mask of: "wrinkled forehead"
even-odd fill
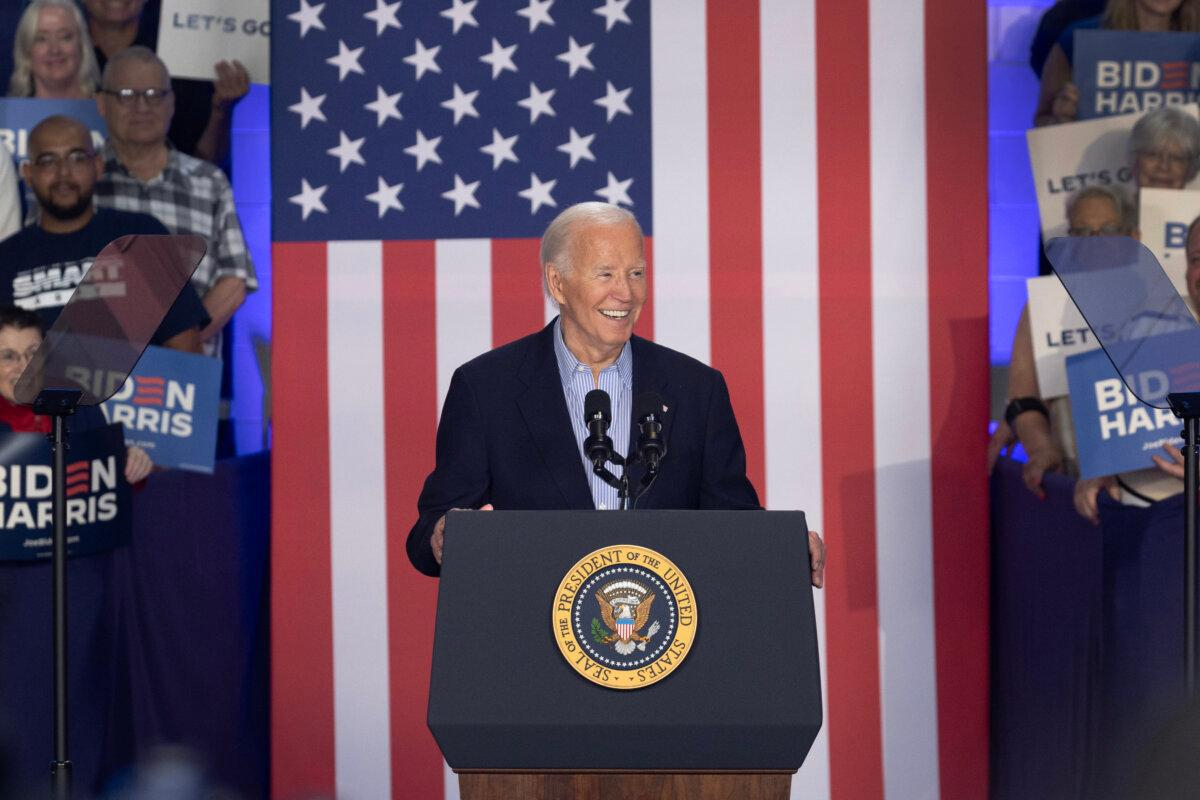
[[[582,223],[571,232],[571,246],[574,258],[585,258],[627,261],[631,259],[644,263],[644,239],[638,227],[632,223],[607,224],[591,223]]]
[[[0,328],[0,348],[15,349],[24,349],[32,345],[40,344],[42,340],[41,333],[37,327],[19,328],[13,325],[6,325]]]
[[[1121,224],[1122,222],[1119,209],[1113,199],[1105,196],[1092,196],[1079,199],[1073,207],[1068,221],[1071,227],[1079,227],[1084,223],[1100,226],[1110,224]]]
[[[39,8],[36,26],[37,31],[59,30],[65,27],[76,32],[78,31],[74,16],[64,8],[53,6]]]
[[[106,88],[111,89],[131,88],[135,89],[156,88],[163,88],[169,85],[169,75],[165,67],[154,61],[143,61],[130,58],[113,64],[106,72]]]
[[[31,133],[28,143],[28,154],[31,159],[45,152],[81,149],[87,152],[93,152],[90,132],[81,123],[63,120],[40,125]]]

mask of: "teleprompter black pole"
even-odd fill
[[[1200,515],[1198,488],[1200,488],[1200,393],[1174,393],[1168,395],[1168,402],[1174,414],[1186,423],[1182,433],[1184,440],[1184,484],[1185,504],[1184,571],[1184,638],[1185,680],[1188,700],[1196,698],[1197,670],[1200,665],[1200,653],[1198,653],[1197,622],[1200,617],[1197,606],[1199,596],[1197,590],[1197,522]]]
[[[52,541],[53,643],[54,674],[53,678],[54,758],[51,764],[53,800],[69,800],[71,793],[71,765],[68,745],[67,638],[66,539],[65,490],[66,452],[69,448],[66,418],[74,413],[82,394],[80,390],[44,389],[33,403],[34,413],[52,416],[51,446],[53,457],[53,486],[52,513],[54,528]]]
[[[1185,489],[1185,635],[1186,685],[1189,699],[1194,699],[1196,691],[1198,658],[1197,653],[1197,542],[1198,464],[1200,456],[1200,420],[1196,417],[1188,417],[1185,421],[1184,437],[1185,441],[1184,479]]]

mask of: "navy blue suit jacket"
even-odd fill
[[[497,510],[594,510],[586,473],[569,418],[553,346],[553,322],[543,330],[479,356],[454,371],[437,432],[436,465],[426,481],[418,501],[419,517],[407,540],[407,553],[417,570],[436,577],[440,569],[433,556],[430,541],[436,521],[451,508],[477,508],[490,502]],[[633,397],[650,390],[658,393],[669,410],[663,427],[667,450],[656,481],[637,504],[643,509],[760,509],[759,499],[746,474],[746,457],[724,379],[718,371],[687,356],[636,336],[631,339],[633,362]],[[631,442],[616,444],[622,455],[631,453],[638,426],[630,425]]]

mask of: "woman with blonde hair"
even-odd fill
[[[1085,19],[1068,26],[1051,49],[1042,71],[1040,93],[1033,123],[1038,126],[1073,121],[1078,117],[1079,90],[1072,81],[1072,68],[1075,31],[1093,29],[1157,32],[1177,31],[1200,32],[1200,0],[1108,0],[1103,14]]]
[[[99,83],[99,68],[82,14],[74,0],[35,0],[24,10],[17,27],[13,55],[14,67],[9,87],[8,96],[69,99],[93,97]]]

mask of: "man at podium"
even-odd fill
[[[601,388],[612,402],[609,434],[619,455],[630,455],[637,426],[633,409],[652,397],[666,447],[656,480],[638,501],[637,508],[755,510],[762,508],[746,473],[746,454],[721,372],[685,355],[632,334],[648,293],[642,229],[631,212],[599,201],[569,206],[551,222],[542,238],[540,257],[545,290],[561,311],[557,318],[540,331],[490,351],[459,367],[452,376],[437,432],[436,463],[418,499],[419,517],[407,539],[407,552],[416,569],[430,576],[440,574],[446,512],[455,509],[549,510],[618,509],[618,490],[595,475],[583,445],[589,432],[585,417],[585,397]],[[824,546],[816,532],[809,532],[813,584],[823,584]],[[619,478],[622,467],[614,463],[610,470]]]

